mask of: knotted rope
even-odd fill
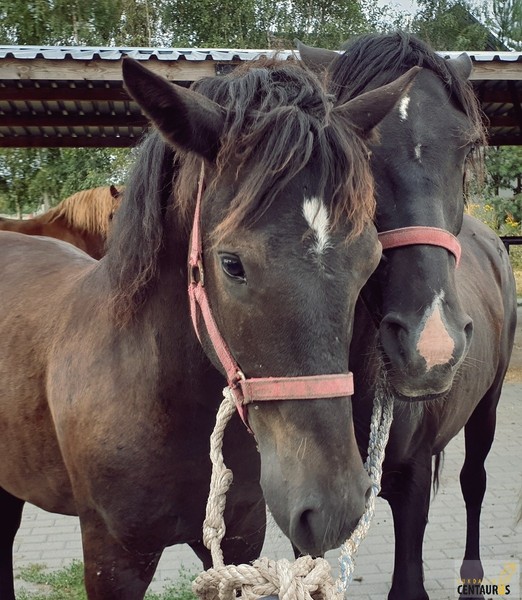
[[[225,427],[236,409],[232,393],[228,387],[223,390],[224,399],[218,411],[215,427],[210,439],[210,456],[213,467],[206,516],[203,527],[203,540],[206,547],[210,550],[214,567],[199,575],[193,583],[193,591],[202,600],[257,600],[269,595],[275,595],[281,600],[342,600],[353,576],[355,556],[361,542],[368,532],[375,508],[375,499],[379,493],[385,449],[393,416],[393,401],[384,394],[376,394],[370,428],[368,456],[365,466],[372,482],[370,494],[365,511],[350,538],[341,546],[340,575],[336,583],[332,580],[330,564],[324,558],[301,557],[292,563],[284,559],[277,561],[261,558],[248,565],[225,565],[220,545],[226,530],[224,512],[227,492],[234,476],[224,463],[222,450]]]

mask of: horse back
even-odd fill
[[[63,332],[71,297],[77,284],[97,263],[69,244],[51,239],[8,232],[0,232],[0,297],[0,379],[3,385],[0,390],[0,454],[11,457],[9,461],[0,461],[0,485],[14,495],[49,509],[68,513],[72,512],[71,498],[66,492],[68,479],[56,438],[53,412],[47,401],[46,392],[49,358]],[[49,481],[56,490],[61,489],[60,494],[50,494],[43,480]],[[57,500],[46,504],[51,496]]]
[[[463,250],[462,272],[456,274],[459,292],[466,303],[475,322],[474,339],[480,344],[484,343],[481,332],[485,332],[489,337],[491,350],[496,341],[499,366],[507,368],[513,345],[517,319],[517,307],[516,286],[508,254],[500,238],[487,226],[473,217],[465,215],[462,230],[459,236]],[[477,344],[472,344],[472,351]]]

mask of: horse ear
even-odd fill
[[[467,53],[462,53],[457,57],[448,59],[447,61],[451,66],[456,73],[466,80],[470,77],[472,71],[473,65],[471,59]]]
[[[110,187],[110,194],[113,199],[118,199],[120,195],[120,194],[119,190],[115,186],[111,184]]]
[[[334,112],[348,119],[358,130],[363,137],[368,137],[372,131],[389,112],[393,109],[397,102],[409,88],[413,80],[422,68],[415,66],[394,81],[378,88],[362,94],[340,106],[333,108]]]
[[[124,82],[127,90],[133,99],[138,103],[145,114],[156,126],[170,144],[182,150],[193,152],[211,161],[216,158],[225,118],[224,111],[220,106],[204,96],[196,92],[177,85],[143,67],[137,60],[127,57],[123,60],[122,69]]]
[[[328,70],[332,62],[339,54],[334,51],[326,49],[312,47],[304,44],[295,38],[294,42],[298,49],[301,61],[311,70],[316,73],[322,73]]]

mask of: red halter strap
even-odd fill
[[[242,419],[247,426],[246,408],[249,403],[261,401],[278,400],[313,399],[351,396],[354,390],[352,373],[318,375],[312,376],[255,378],[246,378],[231,353],[220,332],[211,310],[204,283],[204,272],[202,256],[202,241],[200,220],[204,178],[204,169],[202,165],[198,186],[197,198],[191,240],[191,245],[188,264],[190,277],[188,289],[192,322],[199,340],[201,340],[198,318],[198,307],[217,356],[226,373],[228,384],[234,395],[237,409]]]
[[[378,236],[384,250],[394,248],[411,245],[425,244],[443,247],[455,256],[457,268],[460,262],[461,250],[461,246],[457,238],[446,230],[433,227],[421,226],[410,226],[387,231],[379,233]]]

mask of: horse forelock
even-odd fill
[[[415,65],[431,70],[442,81],[448,92],[460,106],[469,119],[469,129],[467,133],[470,141],[480,145],[486,145],[486,131],[480,104],[469,81],[454,71],[445,59],[434,51],[424,42],[415,36],[406,32],[395,32],[387,34],[368,34],[356,37],[346,43],[343,48],[345,52],[335,59],[331,68],[330,81],[339,102],[345,102],[359,95],[370,87],[377,87],[391,82]]]
[[[278,193],[309,164],[317,168],[320,194],[332,187],[332,204],[335,223],[348,220],[354,232],[360,232],[367,221],[372,218],[374,209],[373,188],[365,146],[353,131],[334,116],[332,99],[318,79],[297,63],[267,59],[241,66],[227,77],[202,79],[194,85],[194,89],[226,108],[226,122],[216,166],[216,182],[227,167],[234,164],[237,178],[241,177],[241,183],[224,219],[215,232],[217,237],[231,232],[241,225],[249,226],[268,210]],[[194,168],[194,160],[184,159],[182,163],[175,195],[185,214],[190,214],[188,207],[193,207],[198,170]]]
[[[85,232],[107,236],[111,217],[118,205],[118,200],[113,197],[108,186],[103,186],[78,192],[64,199],[57,205],[45,213],[45,221],[51,223],[59,218],[63,218],[68,222],[70,226]]]

